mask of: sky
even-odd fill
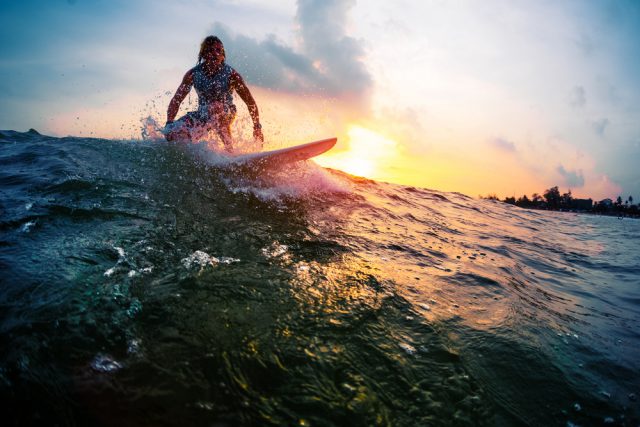
[[[633,0],[590,1],[550,0],[399,0],[392,2],[377,0],[176,0],[172,2],[109,0],[0,0],[0,128],[23,131],[33,128],[47,135],[139,139],[142,119],[151,116],[164,125],[168,103],[186,71],[195,64],[200,41],[209,34],[219,35],[225,45],[228,63],[243,76],[259,105],[267,149],[338,136],[338,147],[316,160],[322,165],[378,180],[472,195],[529,196],[556,185],[564,192],[570,190],[575,197],[640,199],[640,2]],[[238,100],[239,114],[232,132],[238,139],[249,138],[251,125],[244,104]],[[196,100],[193,92],[182,105],[181,114],[194,107]]]

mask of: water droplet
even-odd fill
[[[399,343],[400,346],[407,354],[412,355],[416,353],[418,351],[413,346],[407,343]]]
[[[114,372],[122,368],[122,365],[113,358],[111,356],[102,354],[98,354],[91,363],[91,367],[95,370],[99,372],[103,372],[108,373]]]
[[[25,233],[29,233],[33,227],[36,223],[36,221],[30,221],[24,224],[23,224],[20,230],[21,232]]]
[[[138,339],[131,339],[128,343],[127,349],[127,353],[131,355],[139,353],[141,341]]]

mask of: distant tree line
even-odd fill
[[[629,196],[625,202],[619,195],[616,200],[606,199],[595,202],[591,199],[581,199],[573,197],[570,189],[565,193],[561,194],[557,185],[544,191],[541,195],[537,193],[533,193],[530,198],[526,194],[518,198],[512,197],[506,197],[501,200],[494,193],[480,198],[495,200],[525,208],[532,209],[557,210],[596,213],[623,216],[629,216],[640,217],[640,207],[633,204],[633,197]]]

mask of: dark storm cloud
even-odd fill
[[[346,34],[347,14],[355,1],[329,1],[299,0],[296,18],[299,24],[300,46],[296,49],[281,42],[272,35],[261,41],[238,34],[234,34],[229,28],[220,23],[215,23],[212,29],[212,34],[218,35],[225,45],[228,63],[238,70],[248,83],[264,87],[269,89],[300,93],[321,93],[331,96],[346,96],[361,100],[365,97],[372,83],[372,79],[363,62],[364,50],[362,43]]]
[[[575,188],[583,187],[585,182],[584,177],[582,170],[566,170],[563,165],[559,165],[557,169],[558,173],[563,177],[565,181],[566,186]]]

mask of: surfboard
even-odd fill
[[[329,138],[295,146],[276,150],[246,154],[235,157],[232,163],[235,167],[243,169],[247,168],[254,169],[263,169],[277,167],[289,163],[306,160],[322,154],[335,146],[338,138]]]

